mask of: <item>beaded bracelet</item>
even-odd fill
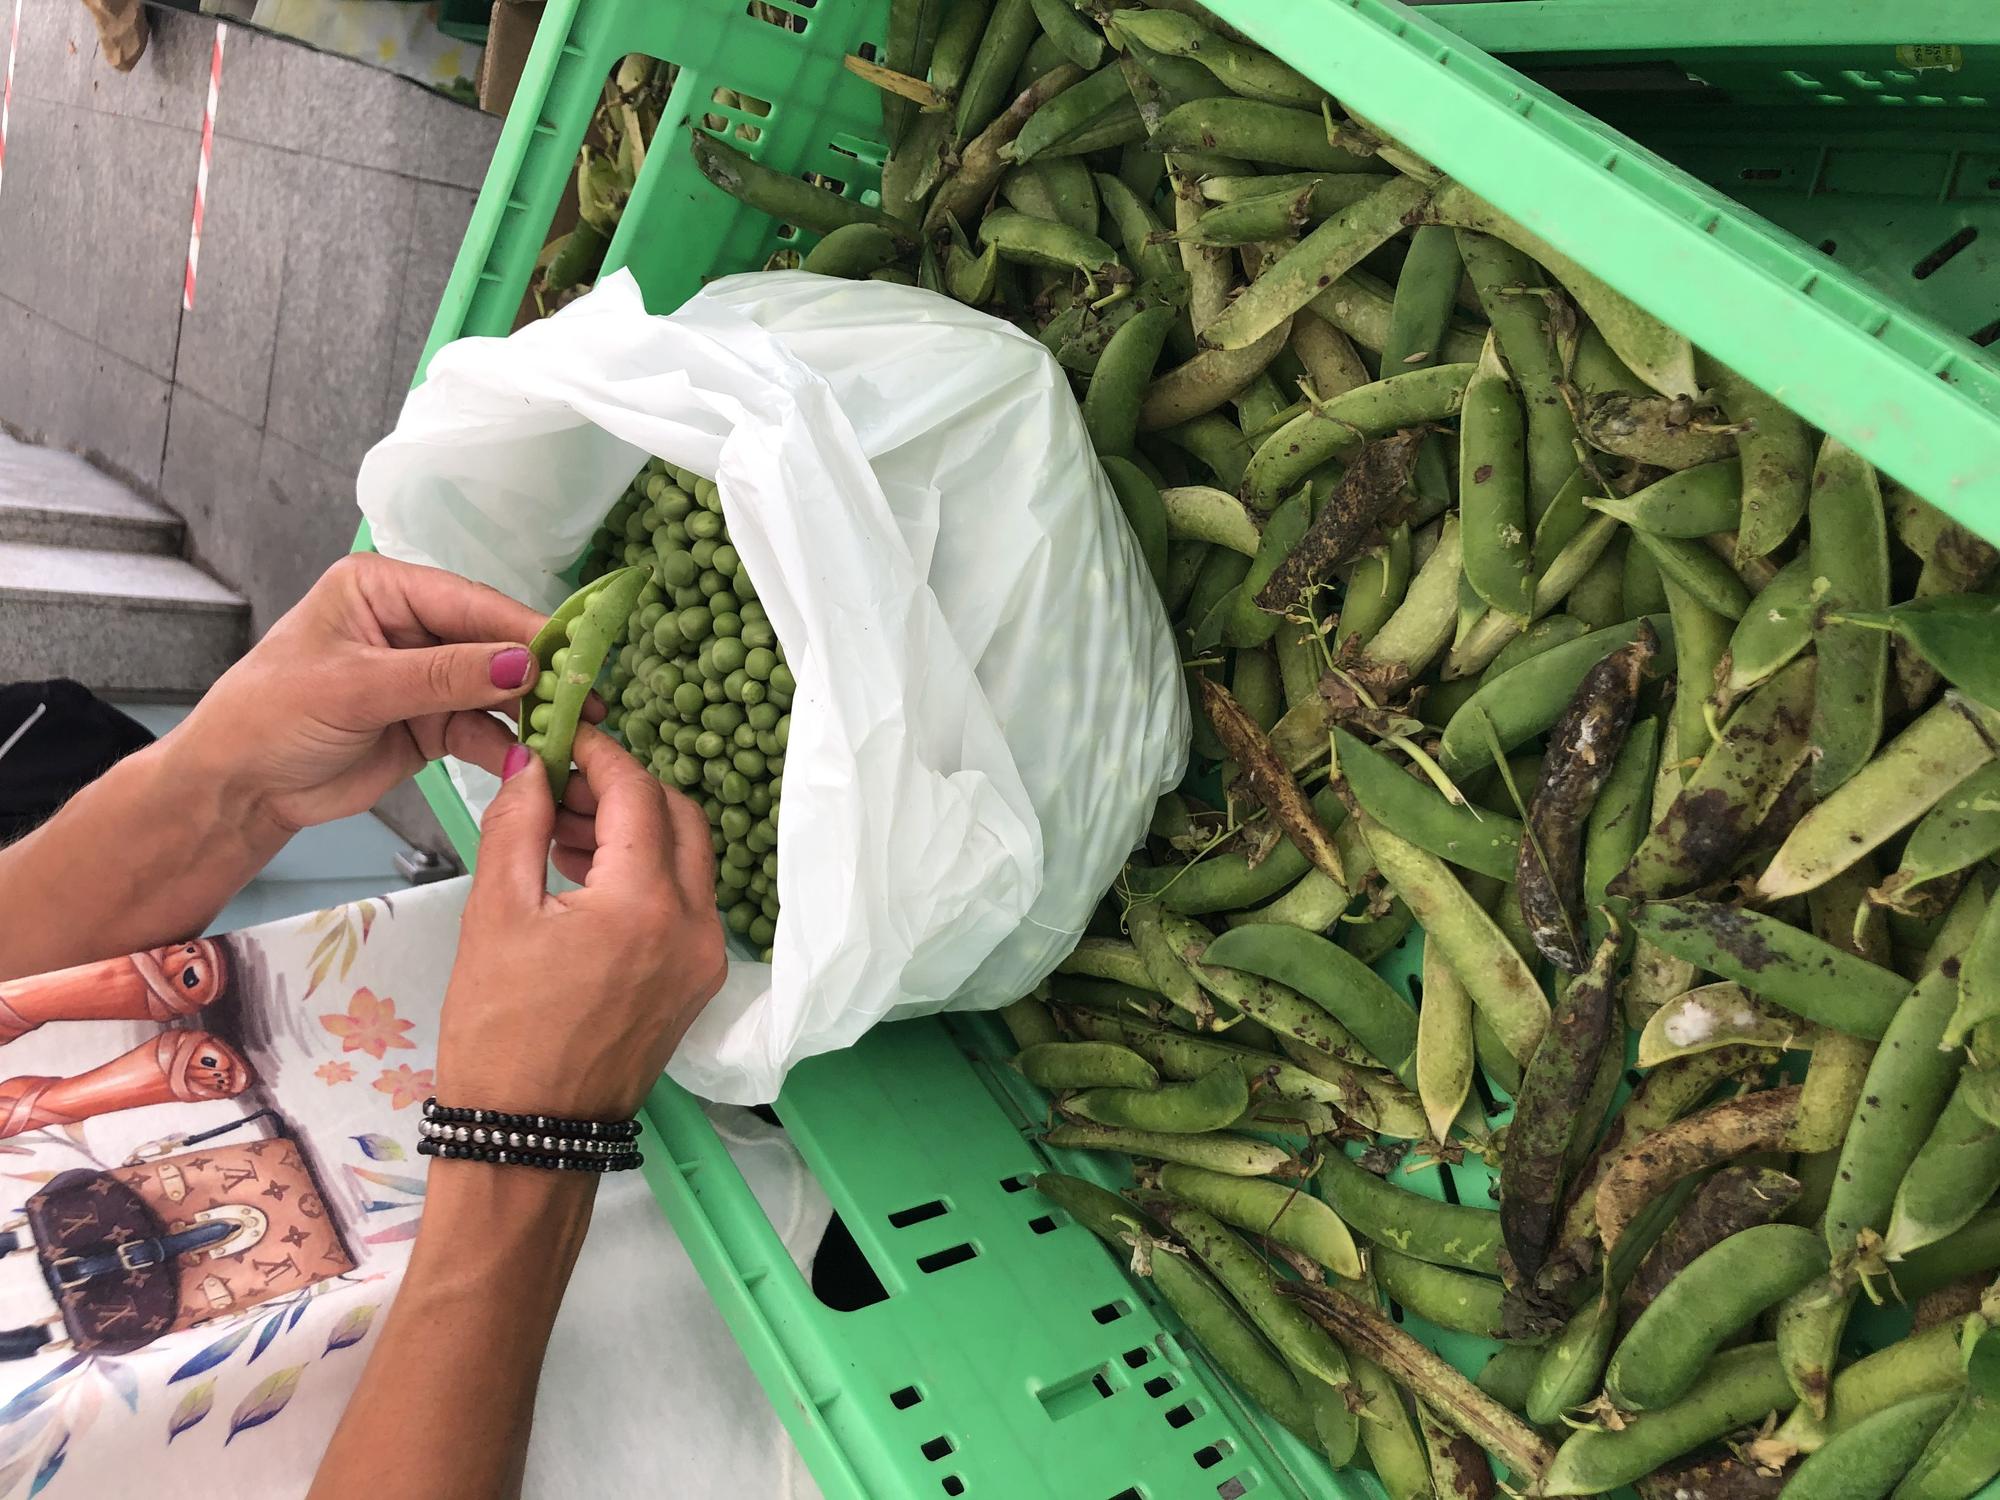
[[[606,1122],[441,1106],[432,1097],[424,1102],[417,1149],[421,1155],[560,1170],[606,1173],[641,1167],[644,1159],[632,1144],[640,1130],[636,1120]]]

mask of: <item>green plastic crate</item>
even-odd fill
[[[2000,117],[1987,94],[1903,115],[1850,72],[1895,83],[1857,0],[1816,7],[1855,16],[1854,30],[1805,29],[1797,2],[1722,43],[1718,5],[1555,0],[1410,11],[1388,0],[1210,0],[1212,7],[1620,288],[1984,533],[2000,536],[2000,371],[1965,338],[2000,315],[1976,274],[1992,242],[1918,277],[1905,268],[1966,227],[2000,236]],[[851,1050],[801,1064],[776,1107],[887,1295],[852,1311],[827,1307],[799,1274],[691,1097],[666,1083],[649,1100],[647,1176],[825,1492],[839,1500],[955,1495],[1130,1500],[1381,1494],[1370,1475],[1339,1475],[1252,1410],[1176,1337],[1174,1319],[1085,1232],[1022,1185],[1053,1158],[1035,1139],[1047,1102],[1003,1065],[1011,1047],[992,1018],[964,1016],[880,1028]],[[604,77],[622,54],[639,50],[681,65],[667,120],[605,262],[632,269],[654,311],[670,311],[710,275],[755,267],[793,234],[711,190],[675,143],[680,121],[712,115],[762,160],[873,191],[879,104],[839,61],[879,37],[887,0],[552,0],[425,352],[461,336],[509,332]],[[1963,47],[1963,80],[1992,88],[1994,23],[1910,27],[1919,40]],[[1728,82],[1728,107],[1613,89],[1620,69]],[[478,832],[438,767],[420,778],[454,842],[470,860]],[[1407,1187],[1482,1202],[1489,1176],[1479,1166],[1409,1174]],[[1468,1371],[1484,1358],[1482,1345],[1407,1322]],[[1854,106],[1842,110],[1784,74],[1844,80]],[[1055,1153],[1058,1168],[1115,1183],[1109,1160]],[[1461,40],[1455,29],[1538,70],[1537,84]],[[1382,968],[1406,983],[1420,946],[1411,939]],[[725,108],[716,90],[762,102]]]

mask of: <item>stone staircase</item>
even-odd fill
[[[70,677],[108,698],[182,702],[197,698],[248,645],[248,606],[241,596],[181,558],[184,531],[178,518],[69,453],[25,445],[0,432],[0,682]]]

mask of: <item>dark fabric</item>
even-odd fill
[[[173,1326],[179,1310],[180,1269],[170,1261],[135,1270],[116,1280],[88,1279],[72,1285],[73,1257],[100,1252],[105,1244],[159,1238],[166,1230],[155,1211],[129,1186],[105,1172],[81,1169],[60,1174],[27,1201],[25,1208],[36,1242],[44,1279],[61,1310],[70,1336],[80,1350],[118,1355],[139,1348]]]
[[[121,759],[153,741],[149,731],[74,681],[0,684],[0,745],[4,745],[40,707],[45,710],[0,759],[0,846],[25,834],[52,815],[66,800]]]

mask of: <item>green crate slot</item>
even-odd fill
[[[1982,0],[1927,0],[1883,17],[1869,0],[1772,0],[1747,21],[1711,0],[1526,0],[1411,11],[1389,0],[1208,0],[1214,9],[1640,302],[1984,534],[2000,537],[2000,370],[1966,336],[1992,336],[2000,311],[1987,270],[2000,228],[2000,20]],[[1365,1471],[1331,1475],[1315,1455],[1254,1411],[1179,1336],[1173,1316],[1090,1235],[1022,1185],[1046,1165],[1119,1186],[1123,1170],[1107,1158],[1047,1151],[1036,1142],[1047,1101],[1007,1066],[1008,1038],[992,1017],[949,1017],[879,1028],[854,1047],[796,1068],[776,1108],[887,1295],[845,1312],[824,1304],[796,1269],[692,1097],[664,1081],[648,1100],[647,1177],[821,1485],[836,1500],[966,1495],[1097,1500],[1382,1495]],[[887,0],[551,0],[424,355],[459,337],[509,332],[606,74],[627,51],[669,59],[682,69],[659,136],[605,262],[632,269],[652,310],[668,312],[711,276],[752,269],[798,236],[709,188],[692,168],[676,122],[699,120],[767,163],[832,179],[865,199],[876,183],[878,100],[839,60],[879,43]],[[1413,1191],[1485,1202],[1492,1176],[1478,1163],[1398,1174]],[[478,831],[438,765],[419,778],[460,853],[473,857]],[[1470,1373],[1489,1346],[1408,1320],[1404,1324]],[[1415,975],[1421,940],[1413,935],[1380,967],[1399,985]],[[1968,243],[1920,276],[1917,268],[1969,229]],[[1897,55],[1904,45],[1960,48],[1958,54]],[[1865,1337],[1890,1338],[1896,1325],[1869,1318]],[[1534,80],[1485,54],[1509,53]],[[1954,59],[1956,73],[1913,64]]]

